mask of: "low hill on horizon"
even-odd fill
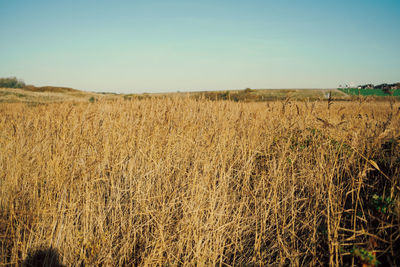
[[[33,85],[26,85],[26,86],[21,89],[23,89],[34,92],[84,92],[81,90],[75,89],[67,87],[51,86],[47,86],[37,87]]]

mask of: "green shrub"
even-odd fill
[[[363,265],[372,266],[377,266],[381,263],[376,259],[376,255],[374,253],[364,249],[356,247],[351,250],[351,254],[360,261]]]
[[[0,78],[0,87],[7,88],[23,88],[25,85],[24,81],[16,78],[17,77],[11,77],[9,78]]]

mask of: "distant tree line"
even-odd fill
[[[360,85],[359,84],[358,89],[374,89],[387,90],[400,89],[400,82],[396,83],[390,84],[385,83],[377,85],[370,84]]]
[[[11,77],[7,78],[0,78],[0,88],[24,88],[25,86],[25,85],[24,81],[15,77]]]

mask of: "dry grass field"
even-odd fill
[[[18,265],[30,254],[50,248],[58,253],[61,262],[67,266],[116,266],[127,265],[150,266],[259,266],[270,265],[305,266],[327,265],[340,266],[376,266],[380,261],[383,266],[400,266],[400,196],[399,192],[400,160],[400,102],[306,102],[284,101],[249,103],[177,97],[143,99],[52,103],[34,106],[21,103],[0,103],[0,265]]]
[[[36,104],[49,103],[71,101],[78,102],[87,101],[91,98],[111,98],[116,96],[110,95],[105,95],[94,93],[81,91],[67,88],[49,87],[31,87],[27,86],[26,88],[0,88],[0,103],[23,103]]]

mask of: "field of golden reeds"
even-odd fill
[[[34,260],[38,252],[52,251],[64,265],[109,266],[131,265],[146,266],[227,266],[284,265],[297,266],[338,265],[373,266],[380,262],[384,265],[400,265],[400,196],[399,192],[400,160],[400,118],[398,102],[294,102],[289,100],[278,102],[246,103],[173,97],[75,103],[57,103],[33,106],[21,103],[0,103],[0,265],[18,265],[28,258]]]

